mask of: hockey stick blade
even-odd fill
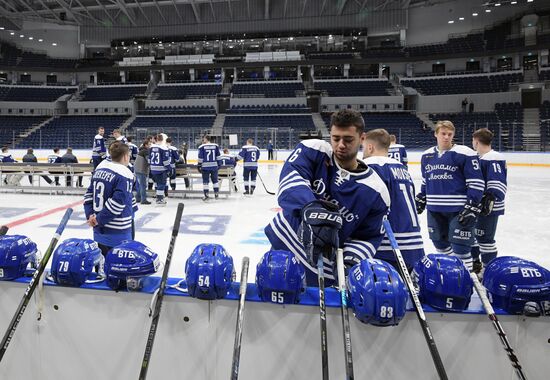
[[[474,272],[470,272],[470,276],[473,282],[474,287],[480,299],[488,317],[491,321],[507,354],[511,364],[515,371],[517,376],[521,380],[525,380],[527,379],[519,362],[519,360],[509,342],[506,334],[487,296],[486,291]]]
[[[9,227],[7,226],[1,226],[0,229],[0,236],[6,235],[9,229]]]
[[[275,192],[272,192],[268,190],[259,172],[257,172],[257,176],[262,184],[264,188],[265,191],[270,195],[275,195]]]
[[[236,329],[233,353],[231,375],[231,380],[237,380],[239,375],[240,355],[243,331],[244,311],[246,296],[248,275],[249,263],[249,258],[245,256],[242,262],[241,278],[239,294],[239,302],[237,316]]]
[[[396,240],[390,222],[386,219],[383,224],[398,265],[398,269],[400,274],[404,280],[411,296],[416,314],[422,329],[427,344],[439,377],[442,380],[447,380],[448,377],[432,333],[427,322],[425,314],[419,299],[418,294],[415,288]]]
[[[345,275],[343,257],[343,250],[338,247],[336,257],[337,263],[338,286],[341,297],[341,305],[342,323],[345,354],[346,376],[346,380],[354,380],[351,333],[349,318],[349,313],[347,305],[347,299],[345,281]]]
[[[39,280],[44,271],[53,252],[73,212],[73,208],[68,208],[65,213],[38,267],[34,273],[24,294],[13,316],[0,344],[0,362],[1,362],[10,343],[16,331],[18,325],[39,282]]]
[[[175,247],[176,239],[179,232],[184,206],[183,202],[178,204],[178,205],[170,242],[164,268],[160,283],[157,297],[153,309],[151,324],[148,336],[144,354],[142,361],[139,377],[140,380],[144,380],[146,379],[154,342],[159,321],[162,303],[172,257]]]

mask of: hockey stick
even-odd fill
[[[318,274],[319,296],[320,327],[321,339],[322,370],[322,380],[329,380],[328,353],[327,330],[326,319],[325,289],[324,278],[324,266],[323,255],[321,254],[318,258],[317,264]]]
[[[506,334],[487,296],[486,291],[474,272],[470,272],[470,277],[471,277],[476,291],[480,299],[489,319],[490,319],[494,327],[507,354],[513,368],[514,368],[518,378],[522,380],[526,380],[527,379],[519,362],[519,360],[509,342]]]
[[[240,361],[240,354],[242,337],[243,329],[244,311],[247,286],[249,262],[249,258],[245,256],[242,262],[241,278],[239,294],[239,301],[234,345],[233,354],[231,374],[231,380],[237,380],[238,378]]]
[[[268,190],[261,176],[260,175],[259,170],[257,173],[257,176],[262,184],[264,188],[264,189],[267,193],[271,195],[275,195],[275,192],[272,192]]]
[[[39,282],[39,279],[43,273],[63,231],[70,218],[73,211],[73,208],[68,208],[65,213],[38,267],[34,273],[14,315],[13,316],[0,344],[0,361],[2,360],[7,349],[16,331],[18,325]]]
[[[338,247],[336,256],[337,264],[338,285],[341,298],[341,308],[343,335],[345,352],[346,374],[346,380],[354,380],[353,365],[352,350],[351,335],[349,319],[349,314],[347,306],[347,299],[345,281],[345,277],[343,257],[343,250]]]
[[[146,379],[152,351],[160,316],[161,308],[169,272],[171,261],[175,246],[176,239],[178,235],[184,208],[184,203],[179,203],[178,205],[170,242],[162,276],[160,283],[157,297],[153,308],[152,319],[144,354],[142,361],[139,377],[140,380],[144,380]]]
[[[444,380],[448,379],[444,366],[437,347],[431,331],[427,322],[422,306],[418,297],[418,293],[414,286],[401,253],[390,224],[388,220],[384,220],[383,223],[385,229],[397,262],[400,275],[404,279],[412,299],[414,308],[425,337],[426,342],[428,345],[433,361],[440,379]]]
[[[0,236],[6,235],[9,229],[9,227],[7,226],[1,226],[0,229]]]

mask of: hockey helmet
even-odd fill
[[[37,268],[38,253],[36,244],[27,237],[23,235],[5,235],[0,237],[0,280],[12,280],[24,276],[24,275],[30,263],[32,267]]]
[[[188,291],[189,295],[196,298],[210,300],[218,298],[224,298],[228,291],[234,276],[234,267],[232,258],[220,244],[206,244],[204,243],[197,246],[187,260],[185,266],[185,272]]]
[[[140,290],[143,286],[143,280],[148,276],[157,272],[160,262],[157,254],[143,244],[137,241],[130,240],[124,242],[110,250],[107,254],[105,260],[105,272],[108,284],[112,289],[116,290],[125,288],[129,290]]]
[[[496,307],[502,309],[511,314],[522,314],[525,303],[530,301],[539,302],[550,301],[550,271],[534,262],[510,256],[504,256],[493,259],[487,266],[484,273],[483,282],[488,291],[492,304]]]
[[[448,311],[461,311],[467,309],[473,292],[473,283],[469,273],[462,260],[454,256],[443,254],[430,254],[425,256],[415,265],[412,277],[416,283],[419,291],[419,297],[421,301],[437,309]]]
[[[291,252],[282,250],[272,250],[265,253],[257,266],[256,275],[256,281],[259,297],[265,302],[293,304],[299,302],[300,294],[305,290],[305,270],[303,266]]]
[[[350,269],[347,283],[350,305],[354,311],[355,316],[362,322],[378,326],[390,326],[398,324],[405,314],[408,295],[405,285],[398,273],[392,265],[386,262],[376,259],[366,259],[355,265]]]
[[[54,250],[50,275],[52,280],[58,284],[77,287],[87,282],[96,282],[101,281],[105,278],[94,272],[94,268],[102,266],[99,264],[103,261],[103,257],[97,243],[90,239],[85,239],[71,238],[66,240]]]

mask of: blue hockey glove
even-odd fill
[[[309,203],[302,208],[301,215],[301,223],[299,231],[299,235],[305,250],[308,261],[312,266],[316,266],[319,255],[322,254],[330,260],[334,261],[333,252],[336,247],[338,239],[338,232],[342,226],[342,218],[337,206],[330,202],[320,200],[316,200]]]
[[[416,208],[417,214],[422,214],[424,211],[426,207],[426,195],[421,193],[418,193],[415,198]]]
[[[494,207],[495,200],[495,196],[493,194],[489,193],[485,193],[482,198],[480,203],[481,209],[481,215],[484,216],[488,216],[492,211]]]
[[[463,210],[459,212],[458,219],[458,223],[462,226],[470,228],[474,226],[476,222],[477,218],[481,212],[481,208],[473,203],[470,199],[464,206]]]

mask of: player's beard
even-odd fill
[[[355,161],[356,160],[357,152],[351,150],[341,151],[336,150],[334,153],[334,156],[339,165],[345,167],[345,166],[349,166],[350,163]]]

